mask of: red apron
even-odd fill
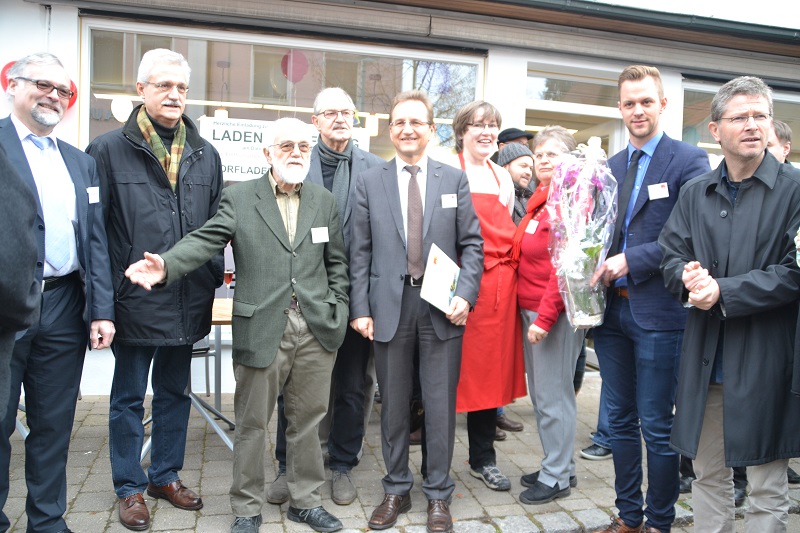
[[[463,339],[461,372],[457,392],[457,412],[466,412],[482,410],[506,405],[515,398],[527,396],[522,344],[522,331],[517,295],[517,264],[509,257],[516,228],[507,207],[501,204],[496,194],[472,193],[473,204],[480,222],[484,245],[484,268],[477,303],[468,317]],[[487,162],[500,187],[500,183],[491,165]],[[464,166],[463,154],[459,154],[463,170]]]

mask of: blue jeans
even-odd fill
[[[651,331],[643,329],[634,321],[628,299],[612,296],[604,324],[594,330],[594,339],[607,399],[609,424],[615,472],[616,505],[621,519],[630,527],[635,527],[646,517],[648,527],[655,527],[663,533],[668,533],[675,516],[674,506],[679,494],[679,455],[670,448],[669,444],[683,331]],[[645,510],[641,487],[643,481],[641,440],[643,436],[647,450],[648,486]]]
[[[608,419],[608,403],[605,380],[601,385],[601,392],[599,402],[599,408],[596,432],[591,439],[592,443],[607,449],[611,449],[611,438]]]
[[[192,345],[170,346],[133,346],[114,343],[112,347],[116,359],[110,399],[109,430],[109,447],[114,487],[118,498],[125,498],[145,491],[149,481],[158,486],[166,485],[180,479],[178,473],[183,466],[188,420],[192,402],[186,392],[190,372],[192,353]],[[140,456],[144,438],[144,409],[143,405],[151,362],[153,398],[152,403],[152,432],[151,464],[146,476],[140,464]]]

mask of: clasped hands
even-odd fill
[[[685,287],[689,293],[688,298],[688,303],[702,310],[709,310],[719,301],[720,295],[720,291],[718,283],[698,261],[690,261],[684,267],[682,278]]]

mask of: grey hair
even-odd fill
[[[54,55],[48,52],[39,52],[24,57],[16,61],[7,73],[7,79],[12,79],[20,77],[25,77],[26,72],[29,65],[56,65],[64,69],[64,67],[60,60]]]
[[[548,125],[537,133],[534,138],[532,143],[535,151],[535,148],[551,139],[558,141],[562,146],[564,153],[568,153],[571,152],[577,148],[577,144],[572,134],[564,127],[557,125],[552,126]]]
[[[728,103],[736,96],[740,95],[757,96],[763,97],[767,100],[769,107],[769,114],[773,115],[773,110],[772,89],[759,78],[751,76],[742,76],[731,80],[722,86],[714,97],[711,104],[711,122],[719,122],[726,111]]]
[[[343,89],[339,87],[330,87],[324,89],[318,93],[315,99],[313,106],[313,111],[315,115],[323,111],[320,107],[320,101],[324,98],[328,96],[335,95],[339,95],[345,97],[354,111],[355,109],[355,105],[350,95]]]
[[[164,63],[177,66],[183,70],[185,74],[187,85],[189,82],[191,69],[187,61],[182,54],[166,49],[161,48],[150,50],[143,55],[138,69],[137,80],[140,84],[148,82],[152,72],[157,65]]]

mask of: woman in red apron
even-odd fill
[[[476,101],[465,106],[458,111],[453,124],[460,167],[467,173],[474,206],[479,219],[484,240],[484,270],[477,302],[467,321],[463,342],[461,372],[457,395],[457,412],[467,412],[470,473],[494,490],[510,490],[509,479],[497,468],[494,441],[496,430],[497,408],[527,394],[525,383],[520,317],[517,299],[517,264],[510,255],[516,227],[512,218],[514,194],[513,181],[506,170],[490,161],[490,157],[497,149],[497,138],[502,118],[495,107],[483,101]]]

